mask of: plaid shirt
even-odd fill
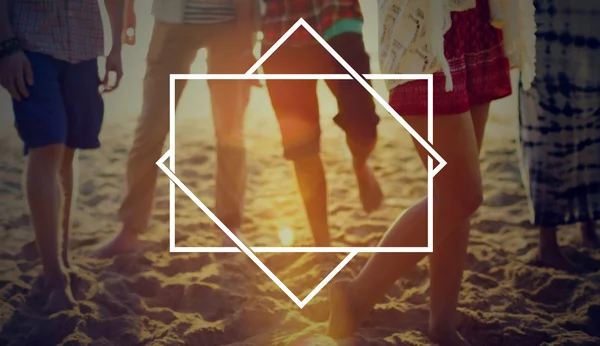
[[[304,18],[307,23],[321,35],[340,19],[363,19],[362,11],[359,4],[359,0],[263,0],[264,6],[263,18],[262,22],[263,44],[268,45],[272,45],[282,37],[300,18]],[[295,45],[300,45],[310,43],[316,43],[313,37],[304,29],[300,28],[285,42]]]
[[[52,56],[57,59],[73,63],[94,59],[104,54],[104,35],[101,14],[98,0],[12,0],[11,12],[12,26],[15,35],[21,42],[23,49]]]

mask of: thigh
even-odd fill
[[[155,135],[166,134],[169,124],[170,80],[170,74],[188,74],[201,44],[195,36],[194,26],[181,24],[171,24],[155,21],[147,55],[147,63],[143,86],[143,101],[142,112],[138,126],[138,130],[146,131]],[[175,101],[177,104],[186,84],[186,80],[178,80],[175,84]]]
[[[183,24],[172,24],[156,20],[154,24],[146,59],[149,66],[162,68],[163,72],[167,72],[167,79],[169,73],[187,73],[196,57],[198,51],[203,45],[201,33],[197,25]]]
[[[434,117],[433,128],[434,140],[432,146],[448,164],[434,177],[434,193],[437,198],[447,199],[453,196],[462,196],[465,191],[481,191],[481,179],[478,144],[472,117],[470,111],[459,114]],[[424,138],[427,138],[427,132],[428,124],[427,117],[417,116],[408,116],[403,117],[411,127]],[[425,167],[427,167],[428,152],[416,141],[414,141],[419,155]]]
[[[311,148],[319,142],[321,130],[320,125],[319,108],[316,87],[316,81],[310,80],[267,80],[267,86],[273,109],[277,118],[282,137],[282,141],[286,157],[290,159],[304,155],[302,147],[310,144]],[[294,153],[299,150],[298,154]]]
[[[468,112],[470,108],[469,99],[469,95],[467,91],[466,82],[467,75],[464,66],[464,61],[461,57],[449,61],[452,73],[453,87],[452,91],[445,91],[446,77],[442,72],[437,72],[433,74],[433,112],[435,116],[443,117]],[[426,80],[415,80],[396,86],[390,93],[389,103],[400,115],[415,116],[422,116],[426,121],[428,112],[428,85]]]
[[[243,135],[246,109],[248,105],[250,96],[250,83],[247,81],[224,80],[220,81],[213,80],[208,82],[209,87],[213,121],[217,141],[222,144],[239,146],[243,146]]]
[[[33,86],[28,87],[30,96],[20,101],[13,100],[13,106],[15,118],[15,125],[24,144],[26,153],[31,148],[38,148],[56,144],[64,144],[67,137],[67,118],[59,81],[60,67],[60,62],[45,54],[26,52],[28,58],[30,62],[35,82]]]
[[[254,32],[246,32],[242,33],[238,31],[235,22],[228,22],[211,25],[202,25],[202,35],[207,51],[207,61],[208,73],[213,74],[243,74],[254,64],[252,52],[254,47],[252,45]]]
[[[302,155],[303,147],[309,145],[313,151],[317,147],[320,136],[320,119],[316,80],[267,80],[267,86],[272,105],[280,127],[284,149],[286,157],[292,159],[297,155]],[[303,54],[296,49],[282,49],[271,56],[263,65],[264,74],[301,73],[308,67],[295,65],[296,53]]]
[[[212,112],[217,140],[237,145],[241,144],[243,133],[244,114],[249,101],[251,85],[250,81],[242,80],[209,80],[208,84],[211,95]],[[244,74],[254,63],[250,44],[253,33],[239,33],[235,31],[234,22],[215,25],[208,25],[204,26],[206,41],[208,74]]]
[[[319,108],[317,94],[317,80],[274,80],[267,80],[267,86],[273,107],[278,118],[288,118],[292,117],[297,118],[304,119],[311,122],[319,123]],[[317,66],[321,65],[319,54],[315,54],[314,49],[307,47],[281,47],[270,57],[262,64],[263,70],[265,75],[274,74],[303,74],[312,73],[318,69]],[[306,64],[302,64],[302,60],[306,60]]]
[[[66,145],[71,148],[78,149],[92,149],[100,146],[99,137],[102,125],[104,113],[104,103],[98,87],[100,83],[97,59],[87,61],[75,64],[66,64],[61,77],[61,89],[67,117],[67,138]]]

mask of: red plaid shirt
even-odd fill
[[[11,11],[12,27],[15,35],[21,42],[23,49],[31,51],[50,55],[57,59],[73,63],[94,59],[104,54],[104,35],[101,14],[98,0],[12,0],[12,7]]]
[[[302,17],[315,31],[321,35],[340,19],[363,19],[363,15],[359,4],[359,0],[263,0],[265,7],[262,22],[263,44],[268,45],[272,45],[278,40]],[[298,45],[316,42],[312,36],[304,29],[300,27],[286,42],[286,44]]]

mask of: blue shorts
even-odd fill
[[[74,64],[56,59],[45,54],[26,52],[32,68],[34,83],[29,89],[29,97],[20,101],[13,100],[13,106],[15,117],[15,125],[20,136],[24,143],[24,150],[25,154],[31,149],[39,148],[55,144],[61,144],[74,149],[94,149],[100,147],[99,134],[102,126],[104,109],[104,103],[99,90],[100,82],[97,59]]]

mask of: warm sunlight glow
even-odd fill
[[[293,244],[294,240],[294,234],[292,230],[288,227],[281,227],[278,233],[281,243],[285,246],[289,246]]]

